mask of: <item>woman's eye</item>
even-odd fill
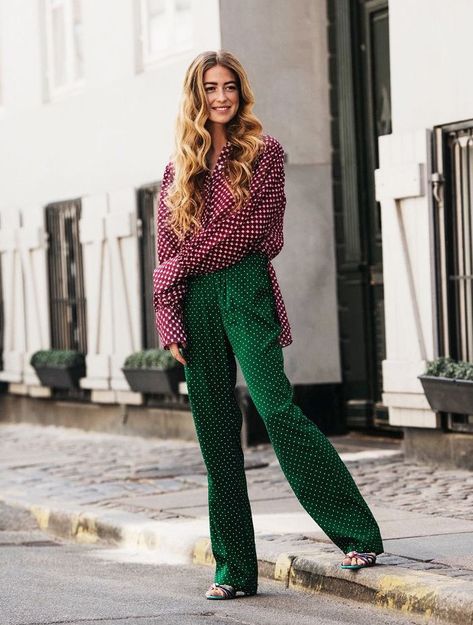
[[[233,85],[230,85],[225,88],[232,91],[236,89],[237,88]],[[214,89],[214,87],[207,87],[206,86],[205,91],[208,92]]]

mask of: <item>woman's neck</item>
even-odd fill
[[[228,140],[225,127],[220,125],[210,128],[210,132],[212,141],[212,146],[210,150],[211,154],[218,154],[226,144]]]

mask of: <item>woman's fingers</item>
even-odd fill
[[[187,362],[180,352],[178,343],[172,343],[170,346],[170,351],[174,358],[182,364],[186,366]],[[183,347],[187,346],[185,345],[187,344],[183,343]]]

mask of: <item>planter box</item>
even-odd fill
[[[178,394],[178,387],[180,382],[185,380],[184,368],[181,364],[168,369],[146,368],[128,368],[122,367],[122,370],[132,390],[136,392],[147,393],[153,393],[176,395]]]
[[[473,381],[469,380],[459,380],[451,378],[439,377],[435,376],[421,375],[419,378],[421,382],[428,401],[432,409],[436,411],[473,415]]]
[[[38,377],[40,380],[42,385],[54,388],[61,388],[66,389],[79,387],[79,379],[85,376],[85,365],[78,365],[73,367],[69,367],[49,365],[41,365],[34,368]]]

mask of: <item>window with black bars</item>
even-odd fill
[[[438,309],[438,331],[439,355],[473,363],[473,119],[453,123],[434,127],[433,134],[433,172],[432,176],[434,203],[434,215]],[[473,430],[473,415],[449,415],[449,423],[454,429]]]
[[[160,347],[155,324],[155,316],[153,302],[153,271],[157,264],[156,251],[156,219],[155,208],[160,185],[152,184],[139,190],[138,202],[139,232],[140,245],[139,249],[141,272],[141,290],[142,304],[141,308],[142,314],[142,326],[143,330],[142,343],[144,349],[151,349]]]
[[[79,237],[79,224],[81,208],[81,204],[79,199],[50,204],[46,208],[45,215],[48,238],[48,267],[50,310],[51,338],[51,348],[56,349],[70,349],[86,353],[87,349],[86,336],[86,306],[82,252]]]

